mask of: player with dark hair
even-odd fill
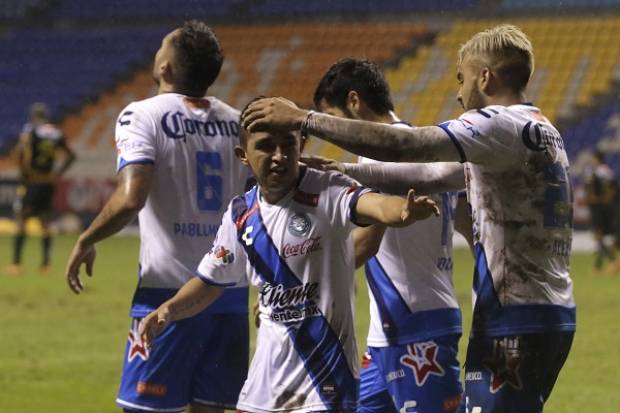
[[[354,227],[378,222],[392,226],[404,226],[439,212],[433,201],[425,197],[415,197],[411,190],[406,198],[376,194],[342,174],[299,167],[300,138],[298,133],[283,132],[247,134],[236,151],[242,163],[250,167],[258,184],[245,194],[232,200],[224,216],[213,247],[199,265],[196,277],[188,282],[177,294],[144,319],[139,329],[147,343],[162,351],[171,351],[160,338],[165,336],[169,324],[193,315],[210,305],[225,289],[250,282],[258,288],[260,325],[256,341],[256,351],[237,406],[238,411],[255,413],[274,412],[307,412],[346,413],[356,411],[358,395],[358,374],[354,326],[354,257],[350,234]]]
[[[313,101],[317,107],[323,101],[331,106],[341,108],[349,118],[354,119],[354,114],[349,111],[348,106],[351,90],[356,93],[370,111],[377,114],[387,114],[394,110],[389,88],[382,71],[375,63],[367,60],[347,58],[339,61],[330,67],[324,75],[315,90]]]
[[[397,128],[372,122],[344,119],[300,109],[284,98],[264,99],[253,103],[243,114],[243,125],[253,132],[271,130],[300,130],[305,134],[316,136],[356,153],[385,161],[414,162],[459,161],[465,164],[467,195],[472,208],[475,258],[473,323],[465,365],[465,399],[461,411],[490,413],[501,412],[537,413],[542,411],[571,348],[576,326],[576,311],[569,263],[572,239],[572,189],[568,171],[569,163],[561,135],[539,109],[525,100],[525,90],[534,67],[532,43],[519,28],[511,25],[500,25],[476,34],[461,47],[458,58],[457,78],[459,86],[457,98],[466,111],[460,117],[435,126],[411,128]]]
[[[172,325],[160,339],[161,345],[151,351],[145,347],[137,330],[141,319],[175,294],[186,281],[192,278],[207,245],[212,243],[227,204],[236,194],[243,193],[248,171],[235,159],[234,148],[239,142],[239,112],[216,98],[205,95],[220,71],[223,60],[221,47],[213,31],[203,22],[190,21],[165,36],[154,60],[153,75],[158,87],[158,96],[130,104],[121,112],[116,125],[117,166],[118,182],[116,190],[90,226],[80,236],[67,265],[66,275],[70,289],[78,294],[83,288],[79,275],[81,265],[86,263],[86,273],[91,276],[95,257],[95,244],[119,231],[138,216],[140,223],[139,279],[131,307],[132,322],[125,353],[123,372],[117,403],[127,412],[188,412],[195,413],[218,412],[234,407],[247,373],[249,353],[248,288],[242,284],[225,291],[213,306],[191,318]]]
[[[18,195],[14,206],[17,226],[17,231],[14,238],[13,257],[12,264],[8,269],[9,274],[19,274],[23,271],[21,263],[23,245],[26,237],[25,224],[27,219],[31,217],[37,217],[40,221],[43,230],[42,245],[42,258],[40,271],[44,273],[48,271],[50,263],[52,240],[48,225],[51,217],[53,197],[56,183],[76,159],[75,154],[70,148],[62,131],[51,122],[48,106],[41,102],[32,104],[30,111],[30,121],[25,125],[18,144],[16,154],[21,177],[21,184],[18,188]],[[58,155],[64,158],[62,164],[58,165]]]
[[[365,266],[370,302],[370,327],[368,335],[368,352],[364,357],[361,373],[359,413],[386,413],[414,407],[423,412],[454,412],[460,403],[462,390],[457,352],[461,329],[461,315],[452,282],[452,238],[458,196],[456,192],[444,192],[431,196],[442,212],[441,217],[433,217],[404,228],[387,228],[378,224],[355,230],[353,234],[356,251],[356,264]],[[314,104],[321,112],[344,118],[366,120],[391,125],[396,128],[411,128],[394,114],[388,85],[380,68],[372,61],[347,58],[333,64],[321,80],[314,94]],[[384,191],[401,193],[409,187],[416,187],[447,168],[454,168],[454,191],[465,187],[463,168],[459,163],[415,164],[391,164],[360,157],[358,164],[340,164],[330,160],[314,158],[304,158],[316,166],[319,161],[326,169],[336,168],[364,184]]]

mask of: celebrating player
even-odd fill
[[[52,240],[48,227],[49,223],[55,186],[60,176],[62,176],[75,160],[75,155],[68,145],[64,134],[50,120],[48,107],[42,103],[34,103],[30,110],[30,121],[25,125],[18,144],[16,153],[21,177],[21,184],[18,188],[18,195],[15,206],[17,229],[14,240],[12,265],[8,269],[8,273],[16,275],[23,272],[21,264],[22,250],[26,235],[25,230],[26,220],[31,217],[39,218],[43,231],[42,244],[42,261],[39,269],[43,274],[49,270]],[[57,161],[59,153],[65,160],[58,166]]]
[[[461,397],[462,389],[459,379],[459,363],[456,357],[461,329],[461,316],[452,283],[452,239],[457,193],[446,192],[432,197],[442,212],[441,217],[432,217],[405,228],[398,229],[377,225],[356,229],[354,235],[358,265],[370,258],[365,267],[370,299],[370,327],[368,338],[369,353],[365,355],[361,376],[359,413],[382,413],[395,412],[415,402],[415,407],[424,412],[447,412],[457,410]],[[334,64],[323,77],[314,93],[314,103],[322,112],[343,118],[368,120],[405,128],[410,127],[395,116],[388,86],[381,70],[377,65],[367,60],[343,59]],[[464,188],[463,166],[458,163],[446,164],[391,164],[401,166],[401,179],[422,181],[434,172],[433,167],[455,167],[456,182],[455,189]],[[380,182],[373,182],[372,169],[365,166],[390,166],[361,157],[358,164],[340,164],[344,171],[365,185],[370,181],[373,187],[384,190]],[[392,181],[389,188],[398,189]]]
[[[234,147],[239,141],[239,112],[214,97],[205,97],[207,89],[218,76],[223,60],[222,50],[213,32],[202,22],[190,21],[165,36],[155,57],[153,75],[159,87],[157,96],[128,105],[120,114],[116,127],[116,143],[118,151],[118,184],[115,192],[91,225],[80,237],[74,248],[67,267],[67,279],[70,288],[77,294],[84,288],[78,274],[81,264],[86,264],[86,273],[91,276],[95,257],[94,243],[113,235],[139,215],[141,241],[138,284],[131,307],[132,324],[125,353],[123,374],[117,402],[125,411],[146,412],[180,412],[189,404],[188,411],[193,413],[218,412],[234,406],[246,375],[249,357],[248,322],[248,291],[244,284],[227,290],[212,307],[190,319],[174,324],[161,339],[166,344],[149,352],[137,332],[140,319],[174,295],[185,282],[192,278],[206,246],[212,243],[226,206],[233,196],[243,192],[247,171],[235,158]]]
[[[501,25],[474,35],[460,48],[457,75],[460,88],[457,97],[466,112],[458,118],[435,126],[408,129],[308,112],[281,98],[264,99],[253,103],[243,114],[243,126],[252,131],[301,129],[303,133],[320,137],[358,154],[386,161],[460,161],[465,163],[468,199],[473,209],[475,249],[474,310],[473,323],[466,361],[465,387],[466,403],[462,408],[470,412],[541,412],[568,354],[574,334],[576,313],[569,270],[572,230],[572,191],[567,171],[568,161],[561,136],[538,108],[525,102],[524,92],[534,67],[533,48],[527,36],[515,26]]]
[[[259,290],[260,323],[256,351],[236,409],[247,412],[348,412],[357,409],[358,375],[353,317],[354,259],[350,234],[355,224],[380,223],[401,227],[439,212],[433,201],[426,197],[414,198],[413,191],[405,198],[375,194],[342,174],[299,167],[300,138],[296,132],[242,133],[237,155],[254,173],[258,184],[244,195],[233,199],[223,219],[212,250],[204,257],[198,268],[198,277],[188,282],[178,294],[144,319],[140,329],[148,343],[166,351],[166,345],[158,341],[166,336],[168,323],[193,315],[212,303],[228,286],[245,285],[247,277]]]

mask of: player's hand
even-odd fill
[[[332,159],[320,156],[310,155],[304,155],[300,157],[300,162],[301,162],[311,168],[324,171],[337,171],[345,174],[345,169],[342,163]]]
[[[67,282],[69,287],[74,293],[79,294],[83,289],[83,285],[80,279],[79,274],[81,265],[85,264],[87,276],[93,276],[93,267],[96,256],[96,250],[94,245],[84,245],[82,242],[78,241],[75,245],[70,256],[65,273]]]
[[[241,119],[242,126],[251,133],[265,131],[292,131],[299,130],[308,112],[299,108],[291,101],[281,97],[275,98],[264,98],[258,99],[249,104],[242,114]]]
[[[139,326],[139,334],[148,349],[152,348],[155,338],[160,335],[163,330],[170,324],[171,317],[169,309],[167,306],[160,306],[158,309],[152,312],[142,319]]]
[[[260,316],[260,310],[259,303],[258,301],[254,304],[253,309],[253,313],[255,326],[257,329],[259,328],[261,323]]]
[[[440,212],[438,207],[433,200],[426,196],[416,197],[414,189],[409,189],[404,207],[401,213],[402,226],[409,225],[419,220],[423,220],[433,215],[439,216]]]

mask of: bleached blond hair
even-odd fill
[[[482,65],[487,66],[509,87],[514,90],[520,92],[524,90],[534,70],[534,56],[531,42],[525,33],[518,27],[508,24],[503,24],[477,33],[460,47],[458,58],[458,65],[462,64],[466,57],[479,60]]]

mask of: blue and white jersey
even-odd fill
[[[454,229],[454,213],[458,199],[456,192],[431,196],[442,212],[439,217],[433,216],[403,228],[386,228],[378,253],[366,263],[365,268],[370,300],[370,323],[367,344],[372,347],[378,347],[422,341],[449,334],[462,333],[461,316],[452,281],[452,240]],[[368,158],[360,157],[359,163],[372,163],[379,162]],[[406,124],[398,122],[393,127],[411,127]]]
[[[235,195],[243,193],[248,171],[234,156],[234,146],[239,143],[239,111],[212,97],[197,99],[174,93],[166,93],[141,101],[131,103],[121,112],[116,125],[116,142],[119,171],[128,164],[154,164],[154,177],[146,204],[139,214],[141,244],[140,249],[140,277],[132,308],[132,316],[139,317],[145,315],[171,296],[192,277],[205,251],[211,247],[227,204]],[[229,290],[212,310],[224,312],[247,312],[247,289]]]
[[[246,277],[260,290],[258,299],[261,324],[257,334],[256,352],[250,366],[248,377],[239,397],[238,410],[255,412],[285,412],[338,411],[356,409],[359,379],[354,328],[354,258],[351,232],[354,227],[356,203],[360,195],[369,191],[342,174],[305,169],[296,188],[274,205],[263,200],[257,187],[232,201],[224,217],[212,251],[205,256],[199,267],[198,275],[207,283],[223,286],[245,285]]]
[[[451,138],[465,163],[468,200],[472,208],[475,251],[474,308],[473,335],[496,336],[556,331],[570,331],[575,329],[575,306],[569,269],[572,234],[572,191],[568,170],[569,164],[561,135],[535,106],[520,104],[509,106],[489,106],[483,109],[468,111],[460,117],[440,125]]]

